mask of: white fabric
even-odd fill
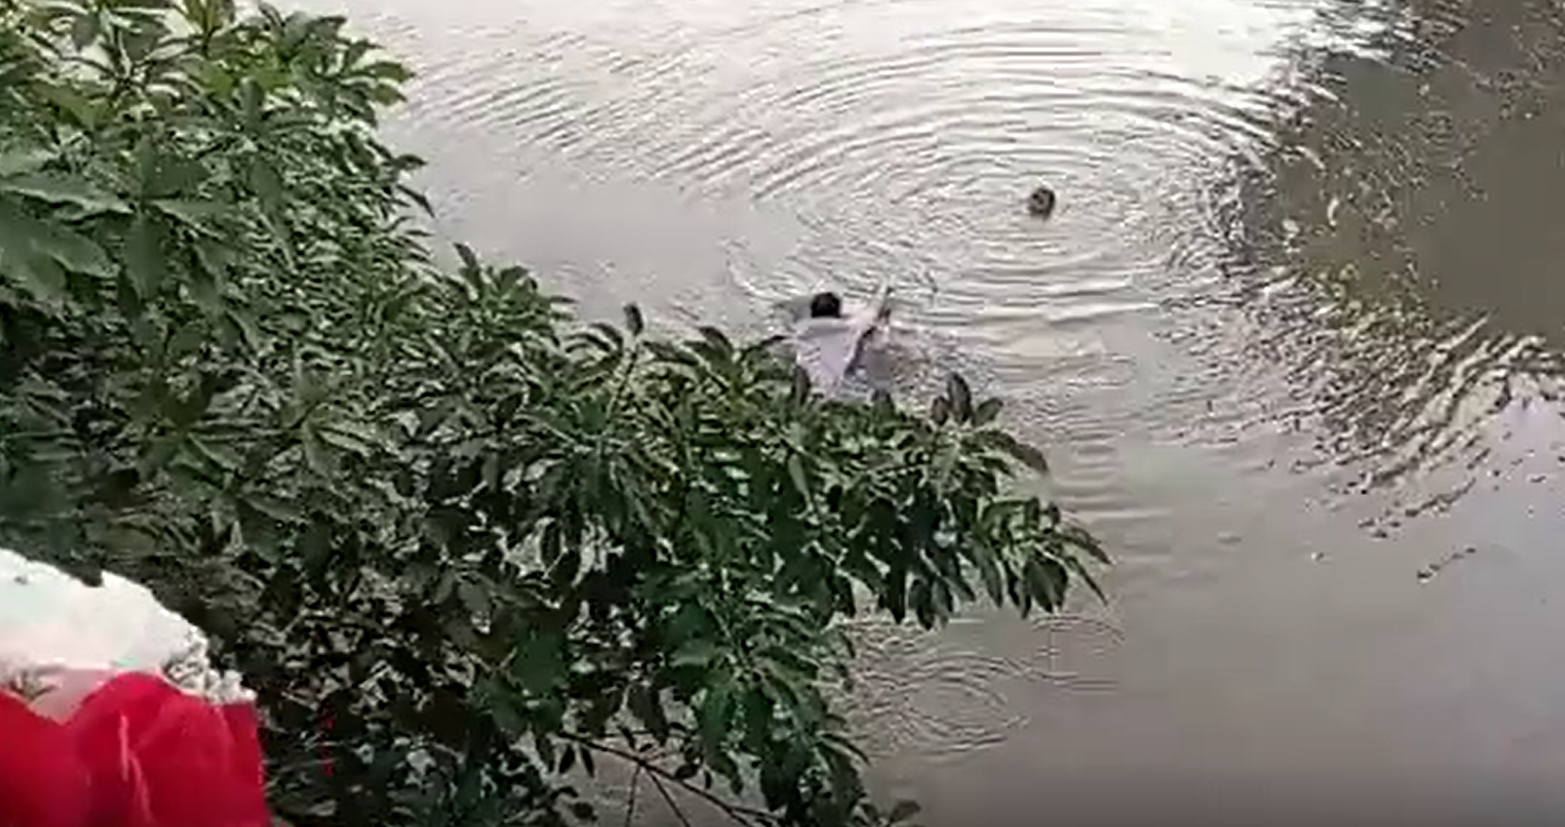
[[[825,393],[834,393],[857,361],[860,347],[867,330],[852,320],[831,318],[809,318],[797,323],[794,333],[795,355],[798,362],[810,377],[813,386]]]
[[[834,395],[848,375],[857,367],[866,341],[886,320],[889,310],[889,290],[883,290],[875,303],[859,313],[840,318],[803,318],[794,323],[793,338],[795,360],[809,375],[813,387],[828,395]]]
[[[212,671],[207,661],[207,639],[198,629],[160,604],[147,588],[105,571],[100,587],[91,587],[52,567],[0,547],[0,686],[28,675],[74,670],[116,672],[137,671],[164,675],[181,688],[201,695],[230,697],[244,694],[236,675],[222,675]]]

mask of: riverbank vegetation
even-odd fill
[[[522,267],[489,265],[463,246],[450,268],[439,264],[411,216],[428,205],[405,181],[419,163],[376,137],[376,114],[399,100],[408,71],[344,31],[343,19],[276,12],[237,15],[231,0],[0,0],[0,541],[87,576],[104,566],[138,579],[214,637],[219,661],[242,670],[261,695],[273,806],[294,825],[476,825],[572,823],[593,814],[581,780],[612,760],[630,767],[632,789],[659,802],[704,799],[741,823],[798,825],[877,824],[905,820],[917,808],[872,806],[859,777],[862,760],[829,697],[847,678],[853,643],[837,621],[868,609],[933,628],[973,599],[1052,611],[1102,552],[1051,505],[1011,493],[1010,475],[1043,459],[994,425],[1000,403],[977,400],[959,378],[928,405],[824,403],[761,343],[738,344],[711,328],[678,342],[649,335],[633,306],[620,325],[582,323]]]

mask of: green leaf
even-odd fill
[[[669,661],[674,668],[693,667],[707,667],[723,653],[712,641],[703,639],[696,639],[688,642],[679,649]]]
[[[1036,557],[1028,560],[1024,568],[1027,589],[1036,603],[1045,611],[1052,611],[1062,605],[1068,581],[1068,572],[1057,560]]]
[[[99,190],[80,177],[44,172],[34,172],[0,179],[0,191],[26,196],[57,204],[69,204],[91,213],[110,212],[124,214],[130,211],[125,202],[116,196]]]
[[[1080,526],[1067,524],[1062,526],[1058,529],[1061,536],[1071,547],[1086,554],[1100,564],[1109,565],[1112,561],[1098,539]]]
[[[239,89],[242,114],[247,130],[253,133],[261,132],[264,122],[265,89],[255,78],[247,77],[240,81]]]
[[[453,245],[462,263],[464,270],[471,272],[477,272],[480,268],[480,262],[472,248],[465,244],[457,243]]]
[[[343,452],[366,458],[374,452],[373,438],[365,439],[367,435],[355,429],[351,423],[336,422],[320,429],[317,433],[323,442]]]
[[[90,98],[70,86],[52,85],[43,89],[43,96],[57,107],[61,113],[67,116],[66,122],[81,129],[91,130],[96,128],[100,109],[106,108],[107,100],[95,95]]]
[[[335,468],[328,450],[314,427],[307,424],[300,430],[300,439],[307,467],[316,474],[325,477],[334,476]]]
[[[792,380],[788,399],[791,406],[796,406],[804,404],[810,398],[811,382],[808,372],[801,366],[795,365],[792,374]]]
[[[187,440],[187,446],[206,461],[225,472],[233,473],[239,471],[243,464],[243,460],[239,453],[230,447],[217,442],[210,442],[199,436],[192,434]]]
[[[250,185],[266,210],[270,213],[277,213],[281,211],[285,202],[284,185],[278,172],[269,162],[258,160],[251,164]]]
[[[0,153],[0,179],[10,179],[16,176],[21,176],[41,169],[57,156],[52,152],[37,148],[31,148]]]
[[[430,601],[437,605],[446,603],[455,592],[459,576],[457,571],[453,569],[445,569],[439,576],[429,597]]]
[[[166,155],[161,157],[155,167],[150,180],[146,182],[145,195],[154,200],[170,200],[178,196],[192,195],[198,192],[203,184],[211,177],[213,171],[202,161]]]
[[[174,199],[159,199],[151,202],[158,210],[194,229],[201,230],[207,229],[212,220],[230,215],[233,211],[229,206],[216,202]]]
[[[72,45],[78,50],[84,49],[92,44],[98,39],[100,31],[100,22],[97,13],[92,11],[83,11],[73,22],[71,28],[71,37]]]
[[[259,512],[279,522],[285,523],[302,524],[306,522],[302,510],[296,505],[278,498],[266,495],[251,495],[243,499],[244,503]]]
[[[513,696],[500,681],[488,678],[482,678],[474,686],[473,691],[475,706],[488,712],[500,731],[514,738],[520,738],[527,729],[527,723],[518,710]]]
[[[457,594],[466,609],[476,617],[487,617],[492,609],[489,593],[477,584],[467,580],[461,580],[456,585]]]
[[[946,392],[954,419],[958,422],[969,422],[973,417],[972,395],[967,383],[959,374],[953,373],[948,378]]]
[[[358,67],[355,73],[362,76],[386,80],[396,83],[401,83],[411,79],[412,75],[411,71],[401,64],[394,61],[379,61],[372,63],[364,64]]]
[[[627,327],[630,333],[633,337],[637,337],[641,335],[644,329],[644,320],[640,310],[633,302],[625,305],[623,309]]]
[[[933,628],[939,619],[934,606],[930,581],[921,577],[914,579],[908,595],[909,602],[913,608],[915,617],[921,626],[926,629]]]
[[[406,98],[397,86],[387,83],[379,83],[368,86],[366,93],[367,98],[374,103],[383,106],[389,106],[404,102]]]
[[[732,685],[725,680],[720,680],[713,685],[709,686],[697,711],[698,727],[703,749],[710,761],[712,757],[722,754],[726,743],[731,719],[735,708]]]
[[[66,299],[67,279],[65,272],[51,260],[35,256],[25,244],[8,242],[3,224],[4,218],[0,215],[0,278],[19,285],[38,302],[50,307],[56,307]]]
[[[68,270],[95,276],[108,277],[114,275],[110,259],[102,247],[91,239],[72,230],[59,226],[42,225],[42,231],[34,240],[36,249],[52,258]]]
[[[787,470],[790,478],[795,488],[807,502],[810,496],[810,489],[808,481],[803,465],[801,454],[794,453],[789,456],[787,462]]]
[[[884,590],[880,595],[881,605],[889,611],[896,622],[901,623],[906,616],[907,604],[907,586],[908,570],[906,564],[898,562],[891,565],[884,580]]]
[[[553,688],[565,675],[566,664],[562,638],[556,634],[543,632],[527,638],[520,642],[514,654],[512,673],[522,687],[533,694],[541,694]]]
[[[230,308],[224,317],[233,327],[233,331],[237,333],[239,341],[248,350],[252,352],[258,350],[262,341],[262,336],[251,315],[247,310],[240,308]]]
[[[167,30],[157,18],[140,17],[136,18],[138,25],[133,25],[121,31],[120,41],[126,57],[134,64],[141,65],[163,41],[167,34]],[[157,0],[160,10],[166,9],[165,0]],[[132,4],[129,0],[118,0],[122,4]]]
[[[921,806],[912,800],[899,800],[889,811],[887,818],[889,824],[899,824],[910,820],[921,812]]]
[[[932,422],[937,425],[943,425],[949,420],[951,412],[951,408],[949,400],[943,396],[939,396],[932,400],[929,413],[929,417]]]
[[[127,273],[139,296],[145,301],[157,294],[167,273],[167,267],[162,248],[160,229],[156,223],[143,214],[134,219],[125,239],[124,258]]]
[[[987,399],[977,407],[973,415],[972,424],[976,427],[985,427],[997,419],[1003,407],[1002,400],[995,398]]]
[[[1027,468],[1040,475],[1048,475],[1049,469],[1048,462],[1042,451],[1033,446],[1021,442],[1011,435],[1002,431],[992,430],[981,433],[978,437],[997,448]]]
[[[63,288],[63,275],[49,269],[38,257],[47,257],[67,270],[102,276],[112,275],[109,259],[101,247],[90,239],[61,224],[33,218],[4,199],[0,199],[0,263],[24,282],[31,281],[33,289],[41,289],[40,295],[57,295]]]
[[[195,239],[191,246],[198,268],[214,279],[220,277],[228,271],[235,257],[235,251],[230,249],[219,240],[210,236],[204,236]]]
[[[632,687],[627,697],[627,706],[634,717],[642,723],[657,742],[664,743],[669,739],[670,727],[661,700],[656,692],[643,685]]]
[[[554,741],[546,732],[536,728],[532,731],[534,748],[539,759],[545,766],[556,764]]]
[[[1108,599],[1100,584],[1079,558],[1072,557],[1066,559],[1065,564],[1068,570],[1076,575],[1077,579],[1087,586],[1100,603],[1107,604]]]
[[[732,343],[719,329],[709,326],[700,326],[697,330],[705,343],[709,345],[714,355],[725,361],[732,358],[734,350]]]
[[[994,549],[986,542],[978,541],[971,548],[971,556],[986,592],[996,606],[1002,605],[1004,601],[1004,586],[999,564]]]
[[[429,198],[421,192],[405,185],[398,185],[398,191],[403,199],[415,206],[424,214],[429,217],[435,217],[436,213]]]

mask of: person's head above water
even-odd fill
[[[835,293],[828,291],[815,294],[810,300],[809,309],[809,316],[813,318],[840,318],[842,314],[842,306],[840,297]]]
[[[1031,215],[1041,218],[1048,218],[1055,208],[1056,198],[1054,191],[1047,186],[1038,186],[1030,195],[1027,202],[1027,209]]]

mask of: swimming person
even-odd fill
[[[794,322],[793,338],[795,360],[808,374],[813,386],[828,396],[835,395],[845,378],[859,366],[865,345],[882,330],[890,315],[890,288],[884,288],[873,304],[850,316],[844,316],[841,297],[832,291],[822,292],[811,297],[807,316]]]
[[[1027,200],[1027,211],[1033,216],[1039,218],[1046,219],[1053,215],[1057,200],[1054,190],[1047,186],[1038,186],[1029,196]]]

